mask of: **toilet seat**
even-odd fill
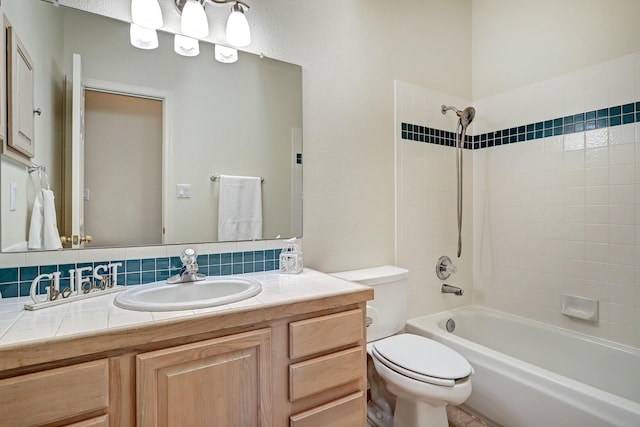
[[[455,385],[456,381],[470,376],[473,371],[469,363],[458,353],[452,349],[440,343],[427,338],[411,334],[399,334],[372,343],[372,355],[391,370],[415,380],[432,384],[451,387]]]

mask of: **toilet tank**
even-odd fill
[[[374,288],[374,299],[367,304],[367,316],[372,322],[367,328],[367,342],[373,341],[393,335],[404,328],[407,316],[408,280],[408,270],[395,266],[387,265],[385,266],[332,273],[332,275],[341,279],[369,286]]]

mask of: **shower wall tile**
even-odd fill
[[[473,213],[474,302],[516,314],[630,345],[640,347],[640,121],[640,78],[640,54],[635,54],[474,103],[477,112],[474,130],[478,133],[488,133],[500,129],[518,128],[521,123],[533,125],[533,140],[473,150],[474,168]],[[562,292],[598,299],[600,306],[600,322],[590,323],[568,318],[560,313],[560,299]],[[524,160],[513,146],[526,146]],[[540,129],[543,138],[535,138]]]
[[[408,316],[413,317],[441,311],[450,307],[470,304],[473,293],[471,287],[472,219],[472,192],[473,158],[470,150],[464,150],[464,194],[470,195],[464,200],[463,241],[462,259],[456,258],[457,231],[456,208],[456,169],[455,150],[451,147],[455,139],[455,125],[458,118],[451,112],[443,116],[440,106],[444,104],[463,108],[471,103],[465,100],[412,85],[404,82],[395,81],[396,120],[397,137],[396,142],[396,263],[409,270],[409,299]],[[441,255],[449,255],[459,270],[447,283],[463,287],[465,291],[465,296],[453,298],[440,292],[441,281],[435,275],[434,266]],[[438,138],[446,140],[447,144],[435,143]],[[428,136],[434,138],[434,142],[421,140]],[[408,124],[413,125],[410,132]]]

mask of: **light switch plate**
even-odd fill
[[[177,198],[191,198],[191,184],[177,184]]]

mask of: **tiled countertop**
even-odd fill
[[[118,329],[125,329],[155,322],[164,322],[178,319],[182,320],[201,315],[213,316],[268,307],[362,291],[364,287],[307,268],[300,275],[287,275],[274,271],[246,274],[234,276],[252,278],[261,282],[263,287],[261,293],[254,297],[235,303],[210,308],[186,311],[151,312],[135,311],[118,308],[113,303],[114,293],[33,311],[24,310],[24,304],[32,302],[29,297],[13,298],[0,300],[0,350],[40,342],[49,342],[74,336],[92,336]]]

